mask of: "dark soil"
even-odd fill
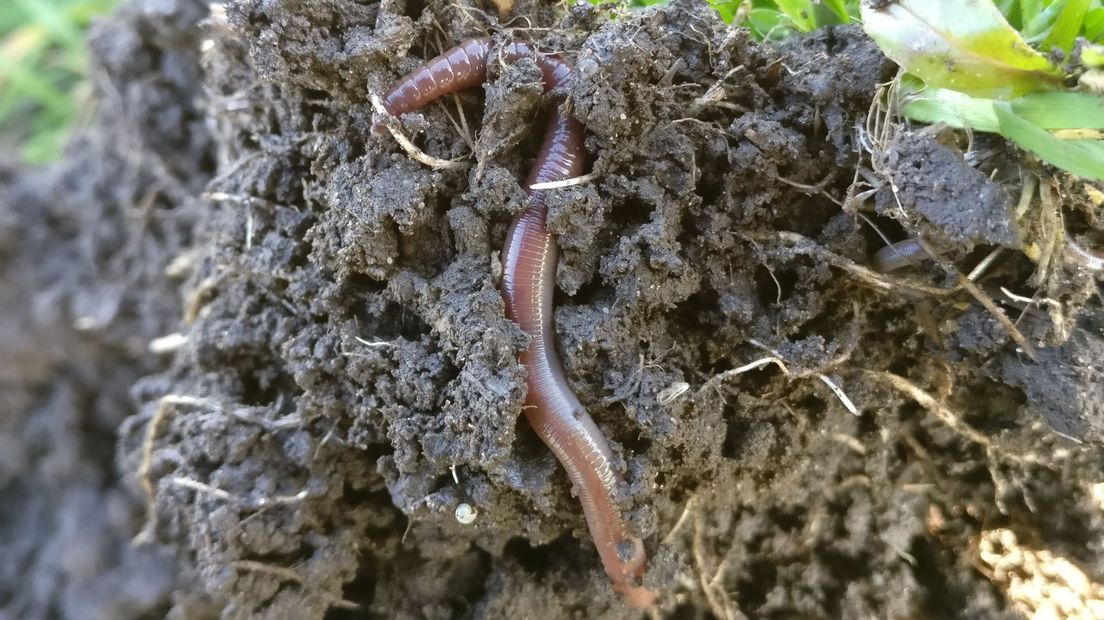
[[[997,526],[1067,558],[1096,580],[1104,579],[1104,513],[1090,501],[1089,484],[1104,482],[1104,310],[1092,275],[1047,254],[1044,216],[1013,217],[1025,173],[1045,171],[991,138],[958,136],[869,122],[870,101],[895,71],[857,28],[830,29],[774,47],[756,44],[694,2],[638,12],[522,0],[504,25],[488,6],[461,1],[237,0],[213,17],[200,0],[134,0],[92,34],[99,111],[63,162],[47,170],[0,168],[0,618],[636,618],[610,591],[563,471],[518,415],[524,399],[523,333],[506,319],[497,287],[498,253],[511,215],[526,205],[519,182],[531,164],[548,106],[532,61],[495,69],[485,91],[448,98],[402,120],[426,154],[471,161],[467,170],[433,170],[410,159],[389,136],[373,136],[370,95],[439,51],[470,36],[523,37],[574,62],[577,74],[566,104],[586,124],[593,181],[555,192],[548,222],[562,244],[555,326],[570,382],[614,447],[628,484],[623,501],[652,558],[645,584],[661,593],[660,617],[1018,618],[1018,614],[977,562],[977,538]],[[1104,227],[1079,182],[1043,176],[1046,186],[1029,213],[1063,213],[1076,235]],[[943,258],[885,278],[861,267],[884,242],[867,221],[893,241],[919,234],[944,250]],[[999,288],[1055,301],[1022,315]],[[959,281],[996,247],[1006,248],[968,291]],[[820,377],[837,384],[857,407],[852,414]],[[469,526],[453,516],[462,502],[479,511]],[[769,355],[785,362],[747,370],[743,366]]]

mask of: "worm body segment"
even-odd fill
[[[914,266],[932,257],[920,242],[914,239],[908,239],[884,246],[873,255],[871,262],[873,269],[881,273],[889,273],[910,266]]]
[[[516,40],[496,49],[489,37],[467,40],[427,62],[399,80],[388,90],[383,99],[383,104],[389,113],[396,116],[415,110],[442,96],[480,85],[485,81],[488,66],[496,51],[501,54],[501,61],[508,63],[523,57],[534,57],[542,72],[543,83],[546,91],[559,86],[567,86],[570,82],[570,67],[559,57],[538,55],[529,43]]]
[[[588,526],[604,568],[615,589],[634,607],[647,607],[655,601],[657,594],[637,584],[645,569],[646,557],[643,542],[630,531],[616,502],[616,490],[624,482],[613,466],[613,456],[607,441],[569,386],[555,346],[552,303],[558,247],[546,224],[546,193],[528,188],[533,184],[567,179],[581,175],[585,164],[583,125],[558,109],[552,116],[525,188],[530,197],[530,206],[516,216],[510,226],[504,248],[502,292],[508,318],[516,322],[531,339],[520,359],[528,371],[525,417],[535,431],[561,463],[578,494]],[[396,115],[415,110],[438,97],[477,85],[486,78],[487,64],[497,56],[489,38],[469,40],[445,52],[398,81],[385,96],[385,109]],[[571,71],[567,63],[555,56],[538,56],[527,42],[511,42],[496,50],[505,63],[527,56],[535,58],[541,70],[545,92],[570,84]]]

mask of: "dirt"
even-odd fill
[[[404,130],[427,155],[468,160],[464,169],[434,170],[410,159],[389,136],[374,135],[371,95],[440,50],[471,36],[522,37],[568,58],[577,69],[565,104],[586,125],[591,181],[554,192],[548,222],[562,246],[554,322],[569,381],[610,440],[627,483],[621,502],[652,558],[644,584],[659,592],[662,617],[1021,617],[977,553],[979,536],[1010,527],[1022,542],[1064,556],[1097,582],[1104,579],[1104,513],[1091,494],[1104,480],[1104,320],[1098,280],[1046,248],[1048,223],[1063,212],[1073,235],[1104,227],[1081,183],[1052,174],[996,140],[881,122],[870,101],[895,70],[857,28],[833,28],[772,46],[757,44],[694,2],[641,11],[522,0],[504,25],[488,6],[428,1],[240,0],[215,13],[194,0],[133,0],[91,35],[99,108],[62,163],[43,170],[0,168],[0,377],[6,413],[0,425],[0,618],[638,617],[610,591],[564,473],[519,415],[525,397],[522,332],[503,316],[497,255],[511,215],[526,206],[521,187],[554,95],[542,96],[535,62],[495,68],[484,92],[466,92],[403,118]],[[918,234],[941,247],[943,257],[886,277],[863,268],[879,246]],[[1042,179],[1025,215],[1016,214],[1025,176]],[[999,288],[1051,300],[1023,313]],[[962,279],[996,248],[1004,248],[970,287]],[[454,517],[462,502],[478,511],[471,525]]]

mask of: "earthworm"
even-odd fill
[[[887,245],[876,252],[872,258],[872,266],[877,272],[886,273],[916,264],[932,257],[915,238],[902,241]],[[1092,271],[1099,271],[1104,270],[1104,253],[1083,246],[1067,236],[1063,255],[1067,261]]]
[[[552,303],[558,247],[546,224],[546,193],[529,186],[579,176],[585,164],[582,124],[558,109],[553,113],[525,188],[530,200],[529,206],[512,219],[504,246],[502,291],[507,317],[517,323],[531,340],[520,361],[528,370],[525,417],[535,431],[560,462],[580,497],[584,516],[605,570],[614,587],[633,607],[647,607],[655,601],[656,594],[637,584],[645,571],[646,556],[642,540],[632,534],[616,501],[616,490],[624,482],[613,466],[613,454],[606,439],[569,386],[555,346]],[[393,115],[412,111],[443,95],[478,85],[484,80],[494,47],[489,38],[471,39],[443,53],[399,80],[386,94],[383,105]],[[500,49],[504,61],[511,62],[525,56],[534,56],[542,72],[544,91],[568,85],[571,79],[571,68],[559,57],[536,55],[533,48],[525,42],[510,42]]]
[[[467,40],[427,62],[399,80],[388,90],[383,99],[383,105],[390,114],[397,116],[417,109],[442,96],[477,86],[485,82],[489,60],[495,48],[489,36]],[[538,55],[529,43],[514,40],[500,48],[504,62],[512,62],[523,57],[534,57],[542,72],[544,88],[546,92],[553,88],[570,84],[570,67],[559,57]]]
[[[906,267],[915,265],[932,257],[920,242],[914,239],[907,239],[884,246],[873,255],[871,263],[874,270],[884,274]]]
[[[1104,270],[1104,254],[1097,250],[1087,248],[1079,244],[1071,237],[1067,233],[1064,255],[1067,260],[1073,263],[1093,271],[1097,271]]]

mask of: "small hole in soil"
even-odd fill
[[[677,305],[674,314],[678,320],[671,322],[687,331],[692,330],[700,332],[706,330],[713,331],[711,326],[721,323],[721,313],[719,307],[719,296],[715,290],[709,289],[702,289],[692,295],[684,301]]]
[[[787,300],[792,293],[798,280],[798,275],[794,270],[776,268],[769,271],[766,266],[761,264],[756,266],[754,273],[757,293],[761,304],[768,309],[781,301]]]
[[[755,612],[766,602],[767,595],[775,589],[777,578],[777,568],[773,562],[753,559],[745,569],[750,578],[747,582],[743,580],[739,581],[740,602],[743,609],[748,610],[752,617],[758,616]],[[751,557],[763,557],[754,555]]]
[[[286,376],[262,385],[261,379],[252,373],[244,373],[239,378],[242,388],[241,403],[250,406],[267,406],[272,405],[280,394],[277,385],[287,384],[285,380],[290,381]]]
[[[425,4],[425,0],[406,0],[405,4],[405,8],[403,13],[405,16],[415,20],[420,17],[424,10]]]
[[[554,302],[556,308],[564,304],[569,303],[586,306],[598,305],[605,306],[612,306],[614,298],[613,289],[603,283],[600,275],[596,270],[590,279],[581,285],[574,295],[568,295],[556,287]]]
[[[871,253],[876,251],[887,245],[886,240],[881,236],[884,235],[891,243],[906,239],[908,236],[902,226],[896,220],[874,214],[867,214],[871,221],[878,227],[876,231],[869,225],[864,223],[861,229],[867,242],[867,247]],[[882,235],[877,234],[880,231]]]
[[[633,231],[649,221],[653,208],[637,198],[627,198],[626,200],[613,206],[607,220],[615,230]]]
[[[731,459],[738,459],[744,445],[745,438],[749,430],[746,422],[738,418],[728,421],[725,438],[722,447],[722,456]]]
[[[413,311],[394,301],[376,298],[355,308],[355,316],[360,329],[360,338],[373,341],[387,341],[402,337],[411,341],[416,341],[430,332],[429,326]]]
[[[433,277],[442,272],[452,258],[452,244],[449,234],[449,228],[443,218],[434,218],[427,224],[405,234],[399,233],[399,250],[400,256],[397,264],[401,268],[409,269],[429,277]],[[436,201],[427,205],[428,209],[439,212]]]
[[[652,442],[640,435],[634,433],[616,437],[623,448],[626,455],[631,454],[644,454],[650,447]]]
[[[716,203],[720,198],[725,188],[723,181],[718,181],[726,177],[722,174],[715,175],[703,173],[695,188],[695,193],[701,198],[703,206],[708,206]]]
[[[826,409],[826,402],[813,394],[809,394],[796,403],[797,407],[795,408],[799,415],[807,416],[810,421],[816,421],[822,418]]]
[[[505,555],[514,557],[525,570],[538,577],[548,573],[555,566],[567,563],[568,558],[576,559],[582,556],[579,552],[580,543],[569,534],[564,534],[548,544],[533,547],[527,540],[519,538],[511,539],[504,548]]]
[[[364,617],[364,610],[369,608],[374,598],[375,591],[378,574],[376,569],[377,563],[372,557],[362,557],[357,574],[353,581],[346,584],[343,590],[342,597],[346,600],[358,604],[361,608],[355,610],[332,607],[326,615],[326,620],[358,620]]]

